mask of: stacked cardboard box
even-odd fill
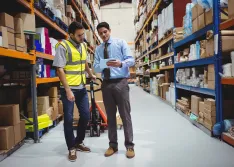
[[[202,124],[204,124],[204,101],[200,101],[199,104],[199,117],[198,122]]]
[[[228,0],[228,14],[229,18],[234,18],[234,7],[233,9],[234,4],[234,0]]]
[[[15,50],[16,46],[15,48],[15,35],[14,18],[6,13],[0,13],[0,24],[2,32],[4,35],[2,37],[2,43],[5,45],[1,45],[4,47]],[[7,28],[2,28],[5,27]]]
[[[74,11],[75,10],[73,10],[71,5],[67,5],[66,8],[66,10],[67,14],[66,14],[68,21],[68,25],[70,25],[74,20],[75,22],[76,16],[76,15]]]
[[[194,115],[198,116],[199,114],[199,102],[203,100],[199,97],[194,95],[192,95],[191,98],[191,111]]]
[[[208,88],[211,89],[215,89],[215,69],[213,63],[212,65],[208,65]]]
[[[216,109],[215,100],[213,99],[207,98],[209,99],[205,99],[204,104],[204,126],[210,130],[212,130],[212,129],[216,122]]]
[[[187,116],[189,114],[190,110],[190,104],[191,104],[190,100],[191,102],[190,98],[182,97],[181,99],[177,99],[176,107],[186,114]]]
[[[25,126],[25,122],[22,120],[20,120],[19,107],[19,105],[17,104],[12,104],[8,105],[0,105],[0,140],[0,150],[9,150],[21,141],[26,137]]]
[[[59,107],[58,92],[57,87],[52,87],[47,91],[46,95],[49,96],[49,102],[51,110],[51,117],[50,115],[51,120],[53,120],[54,122],[55,118],[56,120],[59,114]]]
[[[204,9],[198,4],[196,4],[192,9],[192,22],[193,26],[192,27],[193,29],[193,33],[205,27],[205,16]]]

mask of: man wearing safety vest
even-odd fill
[[[87,46],[84,42],[84,36],[85,32],[84,28],[81,23],[74,22],[69,26],[69,30],[68,30],[70,38],[68,40],[64,40],[58,43],[56,47],[56,54],[54,59],[53,66],[57,67],[57,73],[60,79],[61,83],[61,98],[63,103],[64,117],[64,131],[66,142],[69,152],[68,159],[71,161],[76,161],[77,158],[76,151],[89,152],[91,150],[82,143],[85,137],[85,133],[90,116],[88,95],[85,87],[86,81],[86,77],[85,72],[87,72],[90,78],[95,80],[97,78],[92,73],[89,68],[87,61]],[[77,129],[77,137],[75,138],[73,131],[73,116],[74,104],[75,102],[79,110],[80,117]]]

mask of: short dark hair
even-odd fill
[[[74,34],[76,30],[84,29],[83,25],[80,23],[75,21],[73,22],[69,25],[68,32],[70,34]]]
[[[106,22],[102,22],[98,24],[97,29],[98,30],[101,28],[105,28],[109,30],[110,30],[110,27],[108,23]]]

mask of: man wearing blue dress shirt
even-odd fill
[[[97,30],[99,35],[103,41],[101,45],[96,48],[95,55],[94,68],[97,73],[102,73],[103,80],[102,89],[103,95],[103,99],[106,110],[108,122],[109,147],[105,154],[106,158],[112,155],[118,151],[117,130],[116,116],[117,106],[123,123],[125,138],[125,146],[127,150],[126,154],[127,158],[132,158],[135,156],[133,138],[133,130],[131,116],[130,114],[131,110],[129,95],[129,88],[127,79],[129,76],[129,68],[135,64],[135,60],[132,56],[131,51],[127,44],[125,40],[113,38],[110,36],[111,32],[109,24],[104,21],[97,26]],[[103,67],[99,64],[104,59],[111,59],[107,63],[107,67]]]

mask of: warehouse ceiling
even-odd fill
[[[114,3],[119,3],[123,2],[128,3],[132,3],[132,0],[100,0],[100,5],[103,6],[108,5]]]

